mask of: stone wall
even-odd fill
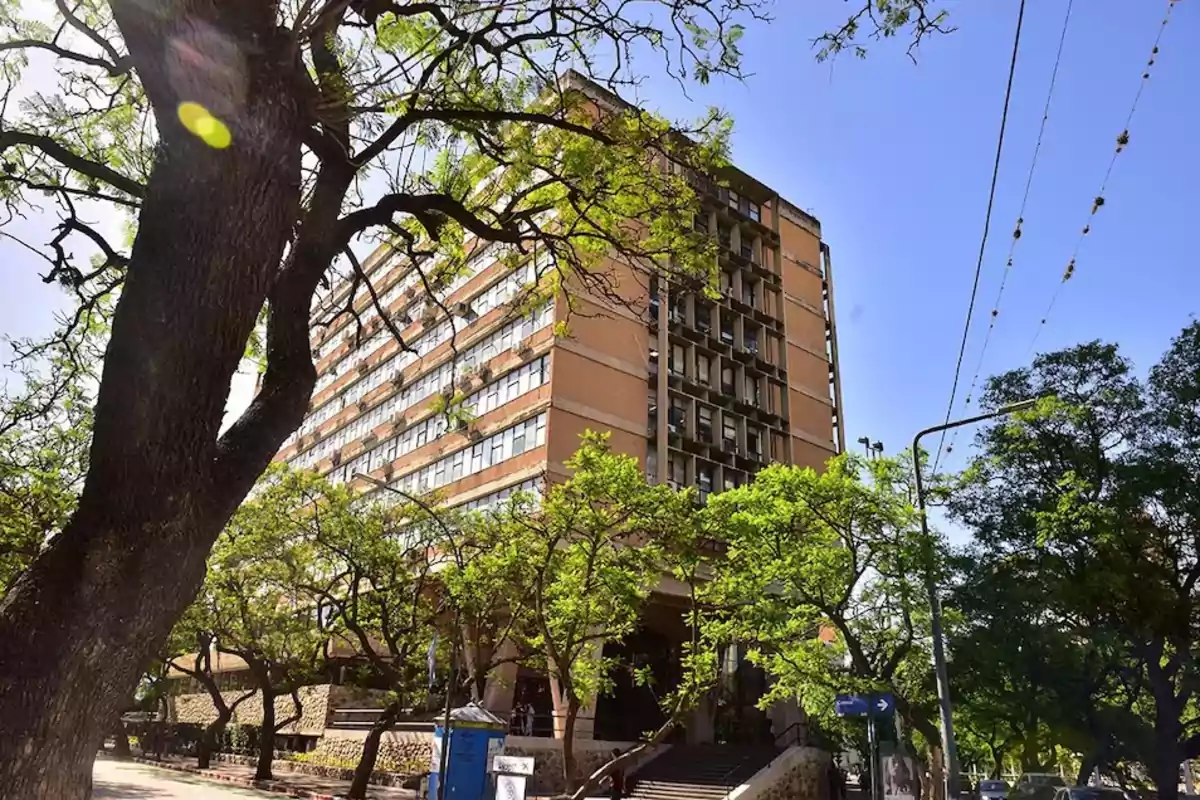
[[[563,773],[563,753],[561,740],[545,738],[510,736],[506,740],[504,751],[506,755],[535,758],[534,773],[527,786],[527,794],[532,795],[547,795],[561,793],[565,788]],[[613,748],[626,750],[636,743],[593,740],[576,740],[574,752],[579,778],[588,776],[609,761]]]
[[[280,730],[281,735],[301,735],[320,736],[325,730],[330,707],[329,698],[331,685],[319,685],[302,687],[298,692],[302,706],[302,716],[299,721]],[[173,709],[172,722],[205,725],[216,719],[216,711],[208,693],[178,695],[170,699]],[[231,724],[262,725],[262,695],[256,691],[253,696],[242,702],[235,711]],[[280,721],[293,715],[294,707],[290,694],[275,698],[276,721]],[[245,693],[240,691],[229,691],[221,693],[227,703],[231,703]]]
[[[731,792],[729,796],[730,800],[829,800],[828,769],[831,758],[829,753],[812,747],[793,747],[788,749],[748,781]]]
[[[382,738],[375,770],[411,775],[429,772],[432,758],[432,733],[423,732],[388,731]],[[313,763],[323,763],[333,766],[355,766],[361,755],[367,731],[329,729],[319,741],[316,749],[305,758]]]

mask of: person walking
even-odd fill
[[[622,768],[617,768],[610,773],[609,777],[611,784],[610,800],[621,800],[625,797],[626,783],[624,771]],[[614,760],[620,757],[621,753],[620,749],[614,748],[611,755]]]

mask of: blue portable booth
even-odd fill
[[[450,712],[449,747],[446,764],[444,800],[486,800],[491,793],[488,771],[494,755],[502,754],[508,724],[474,702]],[[442,749],[447,739],[443,724],[439,723],[435,728],[431,769],[428,785],[428,800],[437,800],[438,785],[444,778],[439,773]]]

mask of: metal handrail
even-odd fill
[[[791,731],[795,730],[802,734],[807,734],[806,723],[803,721],[796,721],[783,730],[780,734],[776,735],[773,742],[776,747],[779,747],[781,740],[788,735]],[[801,735],[796,735],[796,744],[801,744]]]

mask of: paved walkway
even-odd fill
[[[277,770],[269,792],[248,788],[253,785],[254,767],[216,762],[213,769],[196,772],[194,759],[174,759],[164,761],[162,767],[113,760],[102,757],[95,762],[93,800],[226,800],[253,798],[301,797],[322,800],[343,795],[349,788],[349,782]],[[416,800],[416,791],[387,787],[372,787],[368,792],[369,800]]]
[[[198,777],[128,762],[99,759],[95,762],[93,773],[93,800],[213,800],[238,800],[276,798],[280,795],[241,788],[218,786],[211,781]]]

